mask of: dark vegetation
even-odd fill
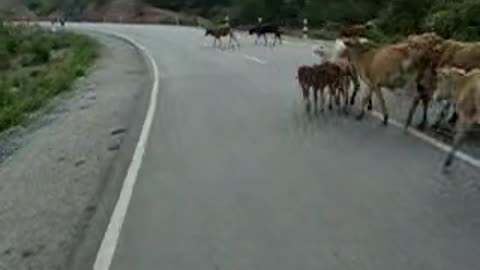
[[[219,20],[226,15],[230,16],[234,24],[251,24],[256,22],[258,17],[262,17],[266,20],[281,22],[288,26],[299,27],[303,18],[308,18],[312,27],[328,32],[333,31],[341,26],[370,21],[374,21],[378,27],[371,31],[370,35],[376,39],[394,39],[411,33],[427,31],[435,31],[445,37],[451,37],[461,40],[476,40],[480,38],[480,1],[476,0],[146,0],[149,4],[174,10],[181,11],[194,12],[208,18]]]
[[[54,33],[31,26],[16,26],[0,23],[0,131],[21,123],[27,115],[44,105],[53,97],[63,91],[68,90],[74,79],[83,75],[95,57],[95,43],[87,37],[69,32],[58,32]]]
[[[308,18],[312,29],[312,34],[319,37],[331,35],[335,30],[342,26],[373,21],[378,25],[370,33],[371,37],[380,40],[388,40],[397,38],[411,33],[427,31],[435,31],[445,37],[451,37],[461,40],[476,40],[480,38],[480,0],[475,0],[1,0],[6,1],[21,2],[36,14],[45,15],[59,10],[70,16],[79,16],[88,5],[97,7],[129,4],[137,9],[147,6],[151,6],[176,11],[185,14],[195,14],[219,23],[228,14],[234,25],[255,24],[258,17],[262,17],[265,21],[274,21],[279,22],[292,29],[297,29],[301,27],[303,18]],[[132,14],[139,13],[139,10],[131,10]]]

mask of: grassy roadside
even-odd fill
[[[97,44],[90,38],[79,34],[68,32],[58,32],[54,33],[34,27],[3,25],[0,29],[0,132],[22,123],[26,116],[44,106],[54,97],[60,93],[68,90],[75,79],[83,75],[96,58]]]

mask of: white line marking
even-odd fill
[[[426,134],[414,129],[408,128],[408,133],[436,147],[445,152],[450,152],[452,147]],[[461,151],[456,152],[456,157],[473,166],[480,169],[480,160],[476,159]],[[397,121],[389,118],[389,123],[398,128],[404,129],[404,125]],[[379,119],[383,120],[383,115],[375,110],[370,113],[375,117]]]
[[[264,65],[268,63],[267,62],[256,57],[251,56],[246,54],[242,55],[247,59]]]
[[[113,35],[126,41],[137,47],[148,60],[153,70],[154,81],[151,93],[149,105],[145,120],[143,124],[142,131],[124,181],[120,195],[116,204],[107,229],[97,254],[93,269],[96,270],[109,270],[111,265],[121,231],[131,199],[132,194],[143,159],[147,142],[149,137],[157,105],[159,82],[159,72],[157,64],[152,56],[145,47],[133,40],[121,34],[110,32],[104,32],[104,33]]]

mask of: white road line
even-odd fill
[[[408,133],[424,141],[445,152],[450,152],[452,147],[426,134],[414,129],[408,128]],[[480,160],[476,159],[461,151],[456,152],[456,157],[473,166],[480,169]],[[399,129],[404,129],[404,125],[397,121],[389,118],[389,123],[396,127],[401,128]],[[372,111],[372,115],[379,119],[383,120],[383,116],[380,112]]]
[[[153,75],[154,81],[149,103],[147,114],[143,124],[140,137],[138,142],[131,162],[129,166],[127,174],[122,187],[120,195],[116,204],[107,229],[97,254],[93,269],[96,270],[109,270],[114,256],[120,234],[126,215],[133,191],[142,162],[144,155],[146,146],[150,133],[157,105],[157,101],[159,84],[159,69],[154,59],[145,47],[139,44],[135,41],[121,34],[116,33],[104,32],[104,33],[116,36],[130,43],[139,49],[148,60],[153,70]]]
[[[267,64],[267,62],[256,57],[245,54],[242,56],[246,59],[256,62],[260,64],[264,64],[263,65]]]

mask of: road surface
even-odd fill
[[[315,62],[309,45],[291,42],[275,49],[253,46],[252,40],[242,37],[242,48],[237,51],[220,51],[210,47],[212,41],[203,37],[203,31],[191,28],[162,26],[124,26],[102,25],[96,30],[113,31],[126,35],[144,46],[153,56],[158,65],[161,79],[158,105],[146,151],[110,268],[114,270],[189,269],[235,270],[349,269],[388,270],[446,269],[469,270],[478,268],[480,249],[480,179],[478,170],[459,162],[450,175],[442,175],[439,168],[446,153],[394,127],[383,128],[378,119],[372,118],[359,122],[335,112],[327,112],[317,116],[307,115],[300,101],[300,93],[295,78],[297,65]]]

